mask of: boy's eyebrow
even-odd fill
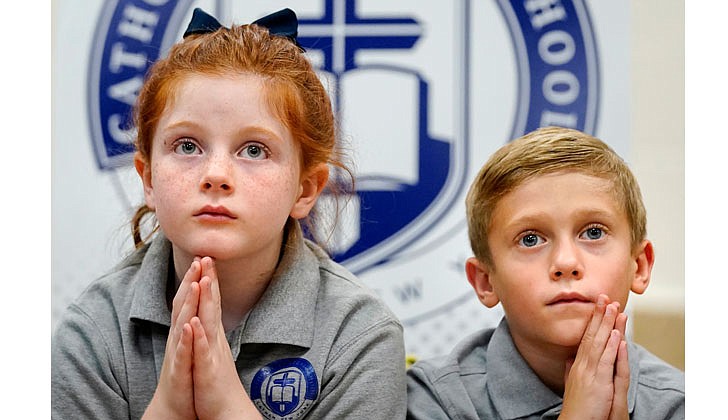
[[[615,218],[615,212],[601,208],[593,207],[587,208],[579,209],[570,216],[580,219],[611,220]],[[536,212],[520,215],[517,212],[514,217],[507,223],[506,227],[525,225],[532,224],[543,221],[543,220],[553,218],[548,212],[538,211]]]

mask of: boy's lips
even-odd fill
[[[570,303],[593,303],[593,300],[592,300],[577,292],[570,291],[572,292],[562,292],[556,295],[554,298],[547,302],[547,305],[552,305]]]
[[[219,219],[237,219],[237,217],[224,206],[215,206],[207,205],[202,208],[196,212],[193,216],[198,217],[210,218]]]

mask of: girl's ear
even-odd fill
[[[290,216],[295,219],[301,219],[306,217],[315,204],[317,199],[327,184],[329,175],[329,169],[327,164],[322,163],[309,170],[302,178],[298,197],[291,210]]]
[[[491,282],[490,270],[488,266],[476,258],[472,257],[465,262],[465,270],[469,282],[475,291],[478,298],[486,307],[491,308],[495,306],[499,303],[499,299],[495,291]]]
[[[151,177],[151,165],[147,161],[143,159],[140,153],[136,152],[134,156],[134,162],[135,168],[142,181],[144,192],[146,205],[152,210],[155,210],[155,205],[154,192]]]
[[[636,268],[631,286],[632,293],[640,294],[644,293],[650,282],[652,268],[655,260],[653,245],[649,240],[644,240],[637,249],[634,258]]]

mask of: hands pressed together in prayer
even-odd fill
[[[166,345],[165,356],[157,388],[143,419],[167,418],[186,419],[221,419],[262,418],[247,394],[239,378],[225,334],[223,325],[219,284],[214,262],[210,257],[196,257],[184,277],[174,297],[170,330]]]
[[[627,398],[630,374],[625,336],[627,315],[619,312],[619,302],[610,302],[606,295],[600,295],[589,323],[584,333],[574,360],[567,361],[565,372],[565,386],[562,411],[559,419],[601,419],[618,420],[629,419]]]

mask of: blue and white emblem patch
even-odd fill
[[[309,361],[303,358],[287,358],[274,361],[259,370],[251,382],[250,397],[263,416],[268,419],[298,419],[305,415],[316,400],[319,392],[319,383],[315,370]]]

